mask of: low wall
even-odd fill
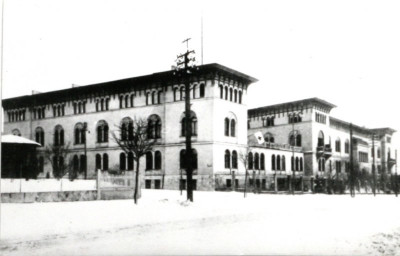
[[[97,200],[97,190],[91,190],[89,191],[69,191],[47,192],[35,192],[13,193],[1,193],[1,203],[22,203],[45,202],[54,202],[77,201],[88,201]],[[129,199],[133,199],[133,189],[120,189],[116,190],[101,190],[101,200],[108,200]]]

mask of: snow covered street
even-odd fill
[[[195,203],[187,203],[185,193],[181,197],[179,191],[151,190],[143,190],[143,196],[138,205],[134,205],[133,200],[71,202],[53,203],[11,204],[1,204],[1,234],[0,255],[121,255],[166,254],[257,254],[358,255],[375,254],[399,255],[400,237],[400,199],[392,195],[357,195],[354,199],[347,195],[287,195],[249,194],[245,200],[242,193],[230,192],[194,192]]]

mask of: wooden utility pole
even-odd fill
[[[353,144],[352,135],[353,137],[352,123],[350,123],[350,191],[351,197],[353,197],[355,196],[354,185],[355,182],[353,162]]]
[[[193,201],[193,153],[191,144],[192,130],[192,120],[190,106],[190,75],[193,71],[193,67],[190,67],[191,62],[195,61],[195,58],[190,58],[189,55],[196,52],[192,51],[189,51],[188,45],[190,38],[187,38],[182,42],[187,44],[187,49],[185,53],[178,56],[177,67],[181,69],[182,73],[180,73],[184,82],[185,88],[185,114],[184,121],[182,125],[184,124],[186,153],[185,154],[185,162],[187,182],[187,200]]]

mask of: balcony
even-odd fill
[[[258,146],[264,147],[270,149],[284,150],[287,151],[302,152],[302,147],[300,147],[292,146],[288,144],[284,144],[272,143],[266,142],[263,144]]]
[[[390,158],[388,158],[388,164],[389,168],[392,168],[396,163],[396,159]]]
[[[316,150],[317,152],[317,157],[320,158],[318,157],[323,157],[327,159],[332,156],[332,149],[330,145],[328,143],[327,145],[321,146],[317,146]]]

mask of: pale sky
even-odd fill
[[[73,84],[82,85],[143,75],[169,70],[177,55],[185,49],[182,40],[188,37],[192,38],[190,46],[195,49],[200,64],[201,18],[203,14],[204,40],[204,63],[218,63],[256,77],[260,81],[249,88],[249,108],[313,97],[318,97],[339,106],[332,111],[332,116],[369,128],[384,127],[388,126],[400,131],[400,118],[396,115],[400,105],[398,89],[400,81],[400,1],[284,1],[121,1],[81,1],[4,0],[4,57],[2,97],[7,98],[30,94],[33,89],[42,92],[68,88]]]

